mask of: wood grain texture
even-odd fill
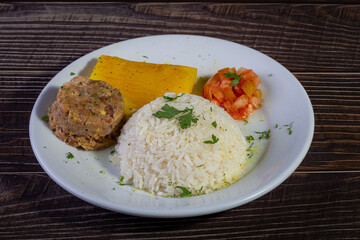
[[[303,1],[295,0],[283,0],[273,3],[269,0],[254,2],[171,2],[83,3],[79,2],[37,3],[16,2],[0,3],[0,213],[0,239],[66,239],[70,238],[97,239],[220,239],[359,239],[360,233],[360,70],[360,2],[355,0],[342,1],[336,0]],[[38,163],[31,149],[28,130],[30,114],[35,101],[41,91],[56,73],[78,58],[94,50],[115,42],[154,34],[197,34],[225,39],[251,47],[273,57],[296,75],[310,97],[315,113],[315,133],[309,152],[294,174],[274,190],[249,204],[216,214],[194,218],[166,220],[134,217],[107,211],[82,201],[64,190],[47,176]]]
[[[267,237],[273,239],[309,239],[325,239],[322,233],[327,232],[331,233],[332,239],[353,239],[359,233],[360,221],[359,198],[360,191],[358,187],[360,183],[360,178],[359,174],[350,173],[344,174],[333,173],[329,174],[315,174],[295,173],[280,186],[268,194],[248,204],[223,212],[207,216],[179,219],[154,219],[134,217],[103,210],[80,200],[63,190],[44,174],[0,174],[0,236],[5,239],[26,238],[39,239],[44,237],[53,238],[83,237],[87,239],[92,238],[102,239],[106,236],[113,238],[130,239],[134,238],[145,239],[187,239],[195,237],[202,239],[230,238],[243,239],[254,237],[259,238]]]
[[[0,5],[0,32],[1,36],[0,69],[5,70],[59,70],[76,59],[93,50],[112,43],[127,39],[149,35],[164,34],[192,34],[216,37],[229,40],[246,45],[267,54],[283,64],[292,71],[325,71],[329,72],[340,71],[350,72],[359,70],[360,60],[359,50],[355,47],[359,41],[360,33],[360,5],[276,4],[270,4],[264,7],[260,4],[202,3],[113,3],[106,4],[98,3],[81,4],[77,3],[9,3]]]

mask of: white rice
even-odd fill
[[[156,99],[138,110],[127,122],[123,128],[115,148],[116,152],[111,158],[120,165],[120,173],[123,183],[130,183],[136,188],[148,191],[161,196],[180,196],[184,191],[176,186],[184,187],[194,195],[208,193],[224,187],[238,180],[245,166],[247,144],[241,131],[232,117],[221,108],[199,96],[189,94],[185,94],[173,101],[168,102],[162,97]],[[160,110],[166,104],[183,111],[186,107],[193,108],[193,115],[198,118],[197,123],[192,123],[188,129],[181,129],[178,118],[181,114],[169,119],[156,117],[152,115]],[[212,134],[220,140],[213,144],[207,144],[203,141],[212,140]],[[166,96],[176,97],[175,93],[167,93]],[[211,124],[216,121],[216,128]]]

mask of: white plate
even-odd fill
[[[62,70],[48,83],[39,96],[34,106],[30,120],[30,139],[33,150],[40,164],[50,177],[67,191],[88,202],[103,208],[132,215],[156,217],[185,217],[202,215],[222,211],[242,205],[262,196],[280,184],[293,173],[305,156],[310,146],[314,130],[314,115],[310,101],[305,91],[299,82],[290,72],[277,62],[264,54],[239,44],[223,40],[200,36],[182,35],[161,35],[134,39],[113,44],[90,53],[80,58]],[[206,195],[182,198],[168,198],[158,197],[138,190],[134,190],[128,186],[121,186],[117,183],[119,176],[119,169],[109,161],[107,156],[113,148],[106,149],[101,151],[82,151],[71,147],[60,141],[52,132],[41,118],[55,99],[59,87],[72,78],[71,73],[78,75],[89,76],[98,58],[101,54],[116,56],[130,60],[186,65],[198,68],[198,77],[210,76],[223,67],[243,67],[253,69],[262,80],[261,88],[264,96],[264,103],[260,111],[250,117],[249,122],[243,129],[246,135],[271,128],[271,138],[267,141],[263,150],[259,156],[260,160],[254,168],[239,181],[225,188]],[[294,122],[292,127],[293,133],[289,135],[285,125]],[[72,160],[65,157],[69,151],[75,156]],[[276,123],[279,127],[275,128]]]

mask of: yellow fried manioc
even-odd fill
[[[131,61],[116,57],[102,55],[99,59],[89,79],[96,80],[101,80],[107,82],[113,87],[119,89],[125,100],[125,113],[128,117],[135,111],[156,98],[162,96],[167,92],[184,93],[191,93],[193,87],[196,79],[197,69],[192,67],[164,64],[157,64]]]

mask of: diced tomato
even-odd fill
[[[239,75],[241,75],[244,71],[248,70],[243,67],[241,67],[235,72]]]
[[[216,88],[211,91],[211,92],[214,97],[221,103],[224,102],[224,94],[218,89]]]
[[[249,104],[247,107],[246,112],[247,110],[248,115],[252,114],[254,112],[254,108],[252,104]]]
[[[221,90],[224,95],[224,97],[226,101],[229,100],[233,102],[236,98],[236,96],[233,91],[231,86],[228,87]]]
[[[251,81],[246,80],[246,81],[243,82],[241,86],[242,89],[248,97],[251,97],[255,90],[255,87],[253,82]]]
[[[234,68],[224,68],[218,71],[218,74],[221,81],[223,81],[227,79],[228,80],[232,80],[229,78],[227,78],[225,74],[229,72],[234,73],[236,73],[236,68],[232,67]]]
[[[248,70],[243,71],[241,74],[242,77],[247,80],[251,80],[254,76],[254,72],[250,69],[246,69]]]
[[[227,112],[231,114],[232,113],[236,113],[237,111],[236,107],[234,106],[232,102],[228,101],[226,101],[222,104],[224,104],[224,108],[225,108]]]
[[[210,84],[205,84],[203,90],[203,97],[211,101],[212,100],[212,96],[211,91]]]
[[[231,79],[227,78],[225,78],[220,84],[220,89],[222,89],[232,87],[230,86],[231,82]]]
[[[209,79],[207,83],[210,84],[215,84],[219,82],[220,82],[219,74],[217,72],[213,77]]]
[[[225,75],[226,73],[230,71],[230,68],[222,68],[224,69],[220,69],[218,72],[219,77],[221,81],[225,81],[223,80],[227,79]]]
[[[234,103],[234,106],[238,109],[243,108],[247,105],[248,105],[249,102],[249,98],[245,95],[243,95],[237,98],[236,99]]]
[[[234,68],[223,68],[216,73],[213,77],[208,80],[203,89],[203,97],[215,104],[223,108],[236,120],[246,120],[250,114],[254,112],[254,109],[260,108],[263,102],[262,93],[258,86],[261,82],[257,74],[250,69],[240,68],[237,70]],[[235,73],[241,76],[241,78],[238,85],[230,86],[234,78],[226,77],[227,72]]]
[[[234,85],[233,90],[234,92],[237,97],[238,97],[244,94],[244,91],[242,89],[240,84],[239,84],[235,86]]]
[[[250,102],[254,107],[256,109],[260,108],[262,104],[263,100],[260,98],[254,96],[250,98]]]
[[[238,120],[244,120],[249,116],[245,116],[243,113],[239,112],[235,112],[237,113],[229,114],[231,115],[233,119]]]
[[[253,94],[253,96],[257,97],[258,98],[262,98],[262,93],[260,89],[256,89]]]
[[[251,70],[247,70],[241,73],[241,75],[245,80],[252,81],[255,87],[255,90],[261,82],[260,79],[256,73],[250,69]]]
[[[243,120],[247,119],[250,114],[253,113],[254,110],[252,105],[250,104],[248,104],[247,107],[239,109],[238,112],[231,114],[232,117],[236,120]]]
[[[255,90],[261,82],[259,77],[257,75],[252,79],[255,86]]]

